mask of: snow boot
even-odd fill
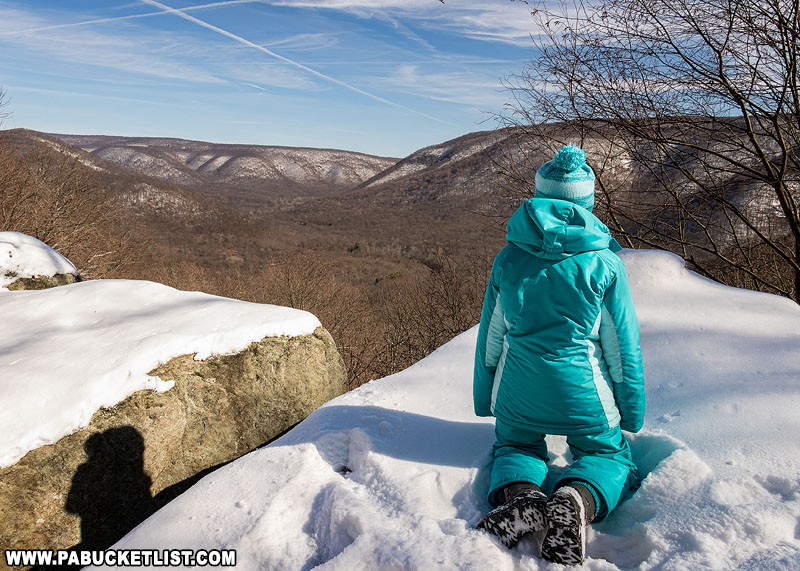
[[[505,546],[510,548],[515,546],[523,535],[543,531],[546,527],[546,507],[547,497],[537,485],[525,482],[520,482],[506,486],[503,490],[506,499],[505,503],[486,514],[477,525],[477,529],[483,529],[496,536]]]
[[[546,504],[547,530],[544,537],[541,549],[542,558],[552,562],[568,565],[577,565],[582,563],[585,557],[586,527],[589,521],[593,519],[594,513],[587,519],[587,510],[583,496],[576,487],[567,485],[558,489],[549,499]]]

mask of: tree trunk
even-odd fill
[[[794,271],[794,289],[792,298],[800,305],[800,268],[796,268]],[[800,261],[800,239],[795,238],[795,260]]]

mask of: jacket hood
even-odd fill
[[[563,259],[582,252],[609,249],[615,252],[621,249],[618,243],[612,238],[608,229],[599,219],[586,209],[566,200],[542,198],[533,198],[525,201],[513,215],[507,225],[506,239],[531,254],[548,259]]]

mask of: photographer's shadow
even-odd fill
[[[102,550],[111,546],[155,510],[154,499],[151,493],[151,478],[144,472],[144,439],[136,429],[130,426],[123,426],[92,435],[83,445],[88,459],[76,469],[66,501],[65,510],[79,516],[81,520],[81,542],[71,549],[78,550]]]

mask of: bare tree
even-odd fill
[[[463,253],[456,257],[440,250],[435,252],[424,261],[426,273],[396,283],[388,282],[379,292],[380,321],[381,325],[385,374],[389,374],[415,363],[442,345],[479,322],[486,282],[491,266],[491,258],[479,252]]]
[[[84,278],[101,277],[117,269],[129,257],[131,246],[127,234],[120,229],[110,195],[102,189],[97,173],[81,164],[78,159],[55,151],[44,145],[36,145],[24,151],[12,148],[0,136],[0,230],[19,231],[41,240],[64,255],[74,263]]]
[[[0,86],[0,127],[2,124],[4,119],[10,115],[8,111],[4,111],[4,108],[8,106],[7,94],[5,90]]]
[[[542,31],[534,40],[538,55],[522,73],[508,82],[514,99],[503,118],[506,125],[516,127],[517,144],[512,154],[520,167],[505,170],[509,182],[530,181],[531,164],[540,160],[544,140],[553,145],[568,141],[583,145],[598,177],[598,212],[628,244],[668,248],[684,256],[696,270],[721,281],[800,299],[800,83],[798,79],[798,42],[800,38],[800,2],[794,0],[581,0],[553,9],[544,4],[532,12]]]

